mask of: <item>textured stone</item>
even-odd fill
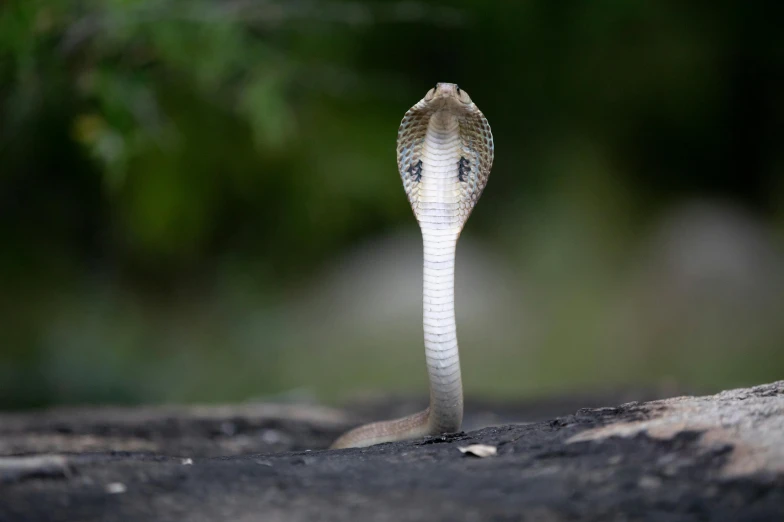
[[[784,520],[784,430],[784,383],[780,382],[708,396],[625,403],[617,407],[587,408],[549,420],[497,426],[449,436],[338,451],[321,450],[337,432],[358,421],[358,415],[310,407],[257,406],[247,409],[116,409],[109,416],[83,409],[76,415],[61,411],[0,416],[0,448],[11,438],[22,444],[22,434],[29,434],[33,454],[37,438],[60,428],[63,444],[71,434],[94,438],[95,445],[81,451],[75,446],[39,461],[49,472],[35,473],[34,460],[10,467],[27,472],[3,474],[0,461],[0,521],[225,521],[414,521],[564,521],[568,520],[745,521]],[[467,458],[457,448],[481,444],[497,447],[497,455],[487,458]],[[313,442],[313,451],[257,451],[251,448],[304,446]],[[110,446],[128,438],[143,449],[110,452]],[[248,446],[228,444],[229,439],[245,437]],[[507,422],[515,411],[507,406],[500,418]],[[56,450],[57,440],[49,439],[46,451]],[[467,416],[476,420],[480,411]]]

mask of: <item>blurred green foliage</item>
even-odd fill
[[[466,232],[539,285],[554,322],[568,321],[570,328],[554,328],[542,343],[539,356],[521,355],[502,378],[485,368],[475,390],[513,394],[580,383],[595,384],[673,376],[708,387],[768,378],[784,369],[776,325],[756,343],[755,357],[733,356],[700,374],[702,359],[678,359],[674,353],[631,366],[591,334],[635,246],[673,205],[696,198],[718,198],[780,234],[784,193],[784,44],[779,3],[570,1],[480,2],[175,0],[8,0],[0,9],[0,408],[79,401],[227,400],[311,385],[329,396],[349,390],[371,361],[356,358],[366,340],[357,339],[351,371],[331,370],[326,339],[292,336],[309,329],[296,298],[321,280],[320,269],[367,239],[415,228],[395,171],[394,144],[399,118],[435,81],[454,81],[464,86],[492,122],[498,156],[488,189]],[[580,371],[564,369],[563,353],[579,343],[574,367],[604,361],[586,381]],[[388,387],[406,371],[389,362],[389,372],[361,385]],[[411,348],[403,360],[415,364],[421,354]],[[518,386],[517,371],[526,372],[527,386]],[[601,373],[619,357],[617,370]],[[394,328],[385,343],[397,345]]]

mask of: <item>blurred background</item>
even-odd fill
[[[75,403],[219,402],[297,395],[328,403],[367,392],[427,394],[421,327],[421,239],[395,167],[395,132],[404,112],[438,81],[460,83],[487,116],[494,132],[497,158],[484,196],[469,221],[458,248],[457,313],[465,387],[469,396],[514,399],[560,392],[672,383],[705,392],[784,377],[784,47],[780,2],[568,2],[233,0],[10,0],[0,5],[0,409]]]

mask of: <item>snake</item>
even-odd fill
[[[485,188],[494,158],[493,136],[488,121],[466,92],[454,83],[439,83],[405,113],[397,133],[397,165],[404,189],[421,230],[423,242],[423,320],[425,355],[430,388],[429,406],[423,411],[402,418],[362,425],[343,434],[332,444],[331,449],[373,446],[377,444],[459,432],[463,418],[463,391],[456,328],[454,289],[455,262],[457,242],[465,224]]]

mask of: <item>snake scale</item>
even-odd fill
[[[425,352],[430,386],[430,405],[424,411],[395,420],[373,423],[358,427],[344,434],[333,443],[332,448],[363,447],[381,443],[460,431],[463,414],[463,393],[456,330],[454,299],[454,281],[456,245],[463,227],[485,188],[494,158],[493,136],[487,120],[468,95],[455,84],[439,83],[405,114],[397,134],[397,165],[406,192],[423,237],[423,317]]]

